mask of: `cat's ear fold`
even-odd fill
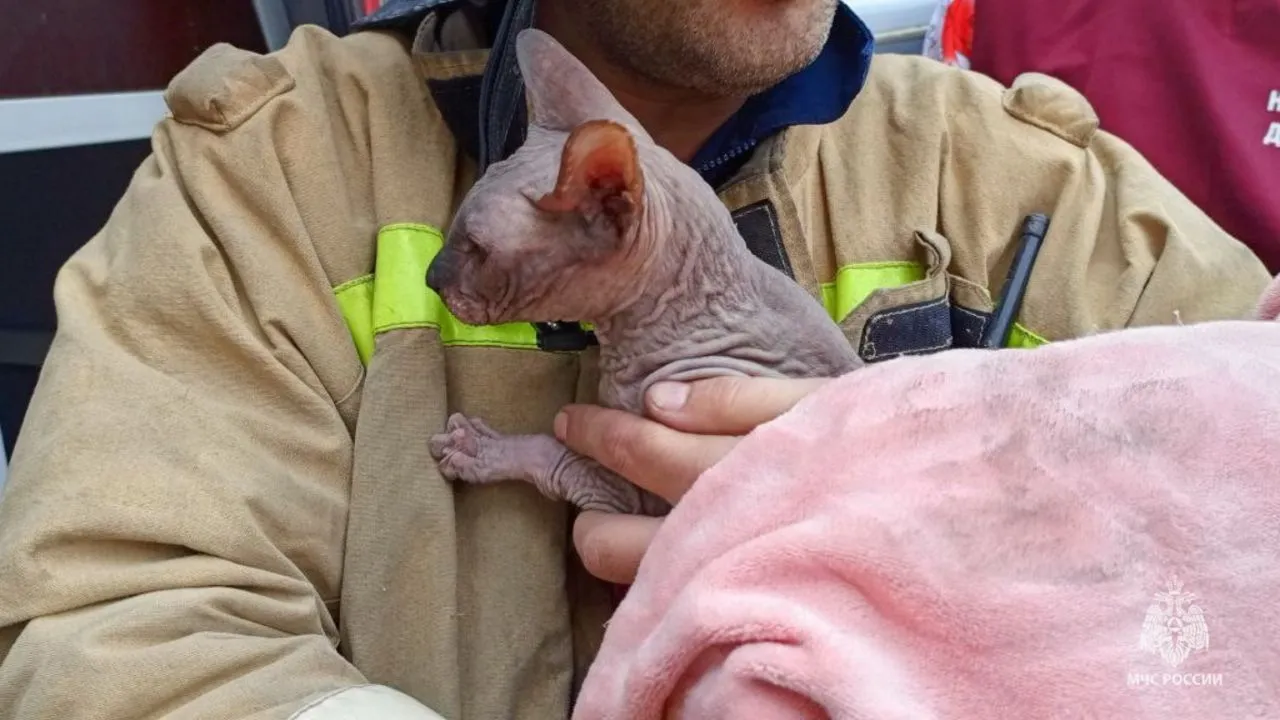
[[[641,213],[644,194],[644,181],[634,137],[627,128],[611,120],[590,120],[574,128],[563,149],[558,177],[554,189],[534,202],[540,210],[549,212],[578,214],[599,240],[618,240]]]
[[[646,132],[637,120],[620,105],[612,94],[583,64],[550,35],[537,29],[526,29],[517,36],[517,59],[531,109],[530,124],[549,130],[567,132],[592,120],[611,120],[626,127],[638,136],[647,137]]]

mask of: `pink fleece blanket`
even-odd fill
[[[1117,332],[1029,351],[963,351],[897,361],[852,373],[751,435],[697,484],[672,513],[613,620],[575,711],[575,718],[913,719],[1078,718],[1217,720],[1280,716],[1280,323],[1235,321]],[[1279,280],[1259,306],[1266,321],[1280,313]]]

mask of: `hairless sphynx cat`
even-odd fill
[[[697,173],[658,145],[589,70],[546,33],[527,29],[517,40],[517,53],[532,111],[526,142],[515,154],[489,169],[462,200],[443,247],[428,270],[426,282],[463,323],[550,322],[570,318],[593,323],[600,348],[600,404],[642,414],[645,389],[661,380],[692,380],[721,375],[789,377],[839,376],[862,366],[858,355],[821,306],[790,278],[749,253],[726,208]],[[443,476],[452,481],[484,483],[512,480],[532,482],[545,496],[588,509],[661,516],[670,508],[663,500],[631,484],[593,460],[573,453],[549,435],[503,435],[476,418],[453,414],[445,432],[429,440]]]

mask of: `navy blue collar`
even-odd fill
[[[713,186],[718,186],[737,170],[756,146],[774,134],[791,126],[831,123],[843,116],[865,83],[874,50],[874,38],[865,24],[844,2],[840,1],[826,45],[814,62],[772,88],[747,100],[743,107],[711,136],[689,163]]]

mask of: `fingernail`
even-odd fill
[[[561,441],[564,441],[567,428],[567,415],[564,411],[560,411],[553,420],[553,430],[556,438]]]
[[[649,391],[649,399],[656,408],[667,411],[676,411],[683,407],[689,395],[689,389],[686,384],[673,382],[660,382],[651,387]]]

